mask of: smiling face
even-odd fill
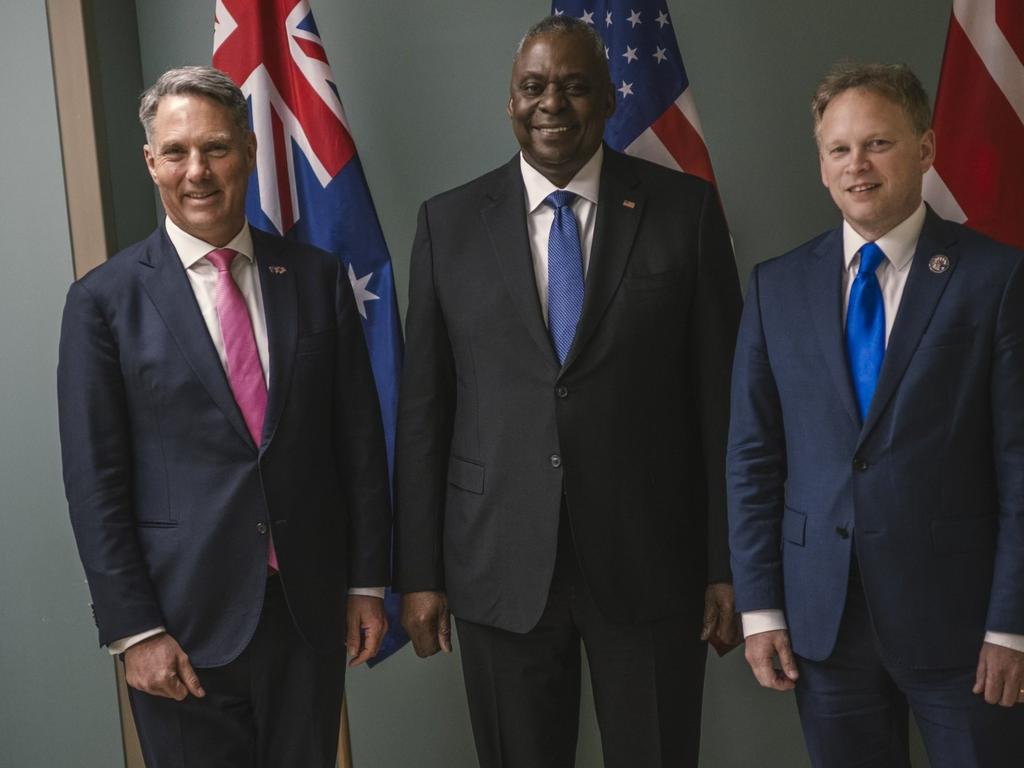
[[[508,110],[514,132],[527,162],[558,187],[563,188],[593,155],[601,144],[605,122],[615,110],[615,98],[605,62],[597,59],[591,42],[578,33],[539,34],[525,43],[513,67]]]
[[[150,174],[158,188],[163,206],[169,218],[184,231],[215,246],[224,246],[243,227],[247,180],[255,164],[255,136],[236,125],[229,110],[212,99],[196,95],[168,95],[160,100],[152,126],[150,141],[143,149]]]
[[[822,183],[826,186],[845,219],[856,231],[868,240],[876,240],[910,216],[921,203],[923,174],[932,166],[935,150],[934,133],[930,129],[921,134],[916,133],[909,117],[901,107],[883,96],[862,88],[852,88],[833,98],[823,113],[817,132]]]

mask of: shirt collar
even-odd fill
[[[600,145],[594,154],[569,182],[564,189],[597,205],[598,201],[601,170],[603,162],[603,145]],[[559,189],[538,171],[530,165],[520,153],[520,166],[526,192],[528,214],[536,211],[550,193]]]
[[[926,208],[924,202],[905,220],[875,241],[893,267],[898,271],[902,271],[911,262],[926,216]],[[845,268],[850,271],[854,258],[867,240],[857,233],[849,223],[844,220],[843,233]]]
[[[192,267],[216,247],[186,232],[176,225],[169,217],[165,217],[165,226],[168,237],[176,250],[185,270]],[[250,228],[246,220],[236,235],[223,247],[231,249],[244,256],[251,262],[254,253]]]

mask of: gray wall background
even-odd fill
[[[0,30],[1,93],[4,106],[0,232],[5,256],[0,284],[0,608],[0,768],[55,766],[107,767],[119,764],[118,722],[110,659],[97,648],[81,568],[77,562],[61,488],[54,396],[54,376],[60,308],[72,270],[45,15],[40,2],[0,0],[4,24]],[[742,279],[754,263],[786,250],[839,221],[820,182],[806,105],[817,77],[839,57],[906,61],[935,93],[951,0],[791,0],[668,0],[736,245]],[[482,173],[510,157],[516,146],[504,114],[511,52],[523,30],[549,10],[546,0],[435,0],[429,3],[346,0],[311,0],[392,254],[403,307],[416,208],[423,199]],[[114,185],[114,219],[119,246],[141,237],[154,225],[156,208],[141,156],[142,133],[133,121],[137,90],[173,65],[210,62],[214,0],[96,0],[97,69],[102,76],[105,142]],[[352,672],[348,685],[355,763],[360,768],[473,766],[474,756],[457,655],[421,661],[407,648],[376,669]],[[790,768],[807,765],[791,698],[757,689],[740,653],[708,663],[702,767]],[[585,692],[578,764],[585,768],[602,765],[591,705]]]

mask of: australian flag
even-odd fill
[[[593,26],[603,39],[617,101],[616,113],[605,125],[605,140],[611,148],[675,169],[696,175],[714,184],[715,180],[692,93],[665,0],[552,0],[552,14],[576,17]]]
[[[257,138],[257,166],[248,189],[246,215],[254,226],[308,243],[337,255],[345,263],[363,324],[381,406],[387,444],[389,469],[392,465],[402,339],[390,257],[323,46],[307,0],[216,0],[213,65],[227,73],[239,86],[248,100],[251,123]],[[378,656],[371,663],[378,663],[408,642],[399,622],[397,597],[389,593],[386,602],[390,629]]]

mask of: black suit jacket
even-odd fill
[[[397,446],[396,588],[402,591],[445,590],[458,617],[519,632],[530,630],[542,614],[554,566],[563,493],[582,570],[599,608],[612,621],[646,621],[687,609],[699,613],[706,582],[729,579],[723,473],[730,365],[740,306],[737,276],[726,228],[714,188],[702,181],[605,149],[595,233],[582,313],[573,348],[560,368],[542,319],[526,229],[525,193],[517,154],[507,165],[422,205],[412,257],[406,355],[401,394]]]
[[[246,427],[176,251],[161,227],[145,240],[126,249],[70,287],[63,319],[58,376],[60,427],[65,483],[74,530],[91,592],[102,645],[163,624],[199,667],[219,666],[235,658],[246,647],[260,616],[267,570],[268,531],[272,531],[289,605],[298,629],[313,647],[326,651],[343,645],[347,588],[387,584],[390,521],[386,466],[380,414],[359,318],[347,278],[338,259],[317,249],[251,230],[268,328],[270,366],[268,402],[262,441],[255,445]]]

